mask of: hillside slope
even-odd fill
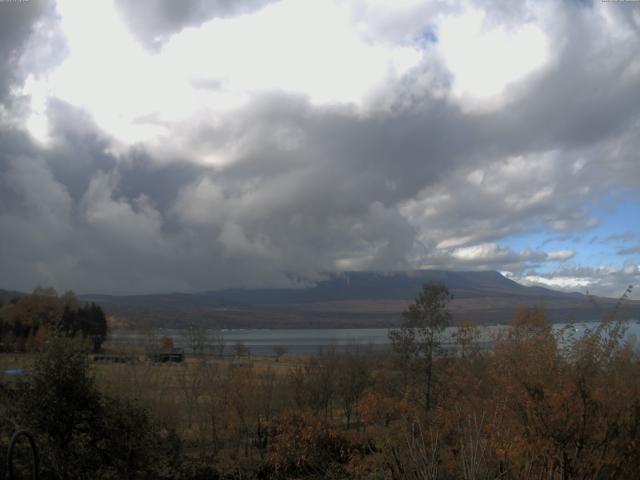
[[[350,272],[330,275],[312,287],[287,289],[231,289],[189,294],[134,295],[130,296],[84,295],[83,300],[99,302],[109,314],[125,317],[134,323],[147,323],[166,326],[182,326],[192,321],[222,328],[275,328],[397,326],[401,313],[420,291],[423,284],[430,282],[441,282],[447,285],[454,297],[450,307],[455,320],[472,319],[480,323],[507,323],[519,305],[541,305],[553,321],[565,321],[568,317],[578,320],[591,320],[600,318],[615,305],[616,299],[591,298],[579,293],[565,293],[544,288],[523,286],[493,271],[469,272],[456,272],[433,270],[420,270],[407,273]],[[640,319],[640,301],[626,301],[621,311],[622,315]]]

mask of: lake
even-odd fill
[[[376,349],[383,349],[389,347],[388,328],[357,328],[355,329],[271,329],[213,330],[206,332],[209,337],[222,333],[225,345],[225,355],[232,355],[234,344],[241,342],[252,355],[274,355],[276,346],[284,346],[289,354],[300,355],[309,355],[333,346],[338,350],[344,350],[355,345]],[[153,333],[131,330],[118,330],[111,333],[106,346],[113,347],[120,345],[142,346],[157,343],[161,337],[167,336],[172,338],[175,346],[189,351],[189,337],[186,329],[157,329]],[[486,345],[490,345],[492,337],[505,326],[482,326],[480,342]],[[627,336],[633,336],[640,339],[640,324],[635,320],[629,322]],[[588,328],[593,329],[599,322],[583,322],[574,324],[576,336]],[[451,343],[451,335],[456,329],[452,327],[445,330],[442,341],[445,345]],[[557,333],[567,325],[554,323],[553,328]]]

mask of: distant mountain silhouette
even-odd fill
[[[423,285],[431,282],[444,283],[456,298],[472,298],[480,296],[526,296],[565,297],[569,294],[573,299],[574,295],[537,287],[525,287],[494,271],[485,271],[455,272],[436,270],[419,270],[407,273],[346,272],[332,275],[325,280],[320,281],[313,287],[293,289],[231,289],[206,292],[206,296],[212,299],[229,302],[236,304],[257,306],[286,305],[302,303],[350,300],[377,300],[394,299],[413,300],[419,293]]]
[[[350,272],[333,274],[309,287],[278,289],[228,289],[189,294],[172,293],[168,294],[120,296],[104,295],[82,295],[81,300],[100,302],[108,313],[125,317],[133,323],[146,323],[177,327],[194,322],[225,328],[335,327],[393,326],[398,324],[402,312],[419,293],[424,283],[437,282],[446,284],[455,298],[450,305],[455,320],[472,319],[480,323],[507,323],[519,305],[542,306],[553,321],[573,320],[592,320],[600,318],[615,305],[616,299],[602,298],[590,298],[583,294],[562,292],[540,287],[526,287],[494,271],[457,272],[437,270],[418,270],[406,273]],[[640,319],[640,301],[625,301],[621,314]]]
[[[227,289],[196,293],[178,293],[139,295],[80,295],[79,300],[96,302],[103,306],[107,314],[121,317],[134,326],[146,324],[167,327],[182,327],[189,323],[198,323],[221,328],[322,328],[393,326],[398,324],[402,312],[416,297],[425,283],[437,282],[446,284],[455,299],[449,304],[455,320],[471,319],[484,324],[507,323],[519,305],[542,306],[552,321],[600,319],[612,309],[618,299],[588,297],[580,293],[567,293],[540,287],[526,287],[494,271],[468,271],[418,270],[409,272],[349,272],[330,274],[324,279],[309,287],[278,289]],[[619,314],[640,320],[640,301],[626,300]],[[5,302],[24,293],[0,289],[0,300]]]

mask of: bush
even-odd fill
[[[86,355],[78,341],[55,336],[47,347],[45,352],[36,362],[31,376],[18,387],[18,395],[22,400],[18,413],[21,423],[31,429],[37,436],[43,456],[43,466],[45,477],[68,479],[96,478],[100,479],[133,478],[154,478],[169,477],[178,460],[181,445],[170,432],[164,432],[153,423],[145,409],[131,402],[101,395],[96,388]]]
[[[324,478],[332,478],[332,473],[344,478],[343,474],[339,475],[343,470],[344,465],[349,461],[353,448],[345,438],[326,426],[316,418],[307,416],[295,415],[286,415],[273,419],[269,431],[271,441],[269,445],[266,461],[271,478],[291,478],[291,476],[318,476]]]

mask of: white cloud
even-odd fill
[[[553,261],[565,261],[575,256],[575,252],[571,250],[562,250],[558,251],[553,251],[548,253],[547,255],[547,259]]]
[[[616,298],[621,296],[629,285],[634,286],[630,299],[640,299],[640,266],[633,264],[629,264],[621,266],[610,265],[595,267],[586,267],[569,264],[548,272],[541,272],[533,271],[522,274],[513,273],[508,277],[526,285],[537,285],[567,291],[589,292],[593,294]]]
[[[418,62],[419,54],[414,48],[380,44],[361,38],[355,25],[351,23],[348,9],[339,3],[329,2],[299,2],[295,0],[283,0],[254,13],[230,19],[215,19],[197,28],[188,29],[173,37],[163,48],[161,55],[171,67],[176,68],[193,80],[217,81],[226,90],[243,94],[268,90],[281,90],[308,95],[314,104],[339,103],[360,104],[372,90],[388,79],[401,75]],[[205,44],[207,62],[203,58]]]
[[[592,286],[595,282],[595,280],[591,278],[572,277],[560,276],[549,278],[536,275],[527,275],[518,279],[519,281],[526,285],[539,285],[556,288],[567,289],[579,289],[584,290],[584,288]]]
[[[488,242],[466,247],[457,248],[450,252],[452,258],[459,261],[472,264],[480,264],[489,266],[496,265],[501,263],[505,264],[523,262],[553,262],[557,261],[562,262],[572,258],[576,253],[570,250],[554,251],[550,252],[526,250],[518,252],[506,247],[501,246],[493,242]]]
[[[469,262],[484,261],[495,261],[505,257],[508,255],[508,251],[494,243],[487,243],[468,247],[458,248],[452,252],[452,256],[456,259]]]
[[[515,28],[509,28],[502,25],[487,25],[485,13],[481,10],[469,9],[460,14],[445,17],[439,25],[438,32],[439,39],[438,47],[446,64],[454,77],[453,94],[466,106],[473,107],[499,106],[505,100],[500,96],[510,84],[521,80],[544,65],[549,57],[549,45],[545,34],[535,23],[524,23]]]
[[[36,138],[43,138],[46,127],[43,111],[45,93],[90,111],[98,125],[125,145],[151,141],[171,142],[172,125],[205,115],[214,121],[244,105],[255,95],[263,92],[280,91],[307,96],[314,105],[347,104],[365,108],[368,99],[389,82],[398,79],[420,60],[420,52],[410,45],[395,45],[364,38],[352,22],[349,9],[340,2],[300,2],[296,0],[283,0],[246,14],[228,18],[216,18],[197,27],[187,28],[173,35],[160,51],[152,53],[142,48],[126,28],[111,1],[97,0],[88,4],[60,0],[58,6],[70,53],[63,63],[36,83],[30,82],[23,90],[32,100],[29,129]]]

